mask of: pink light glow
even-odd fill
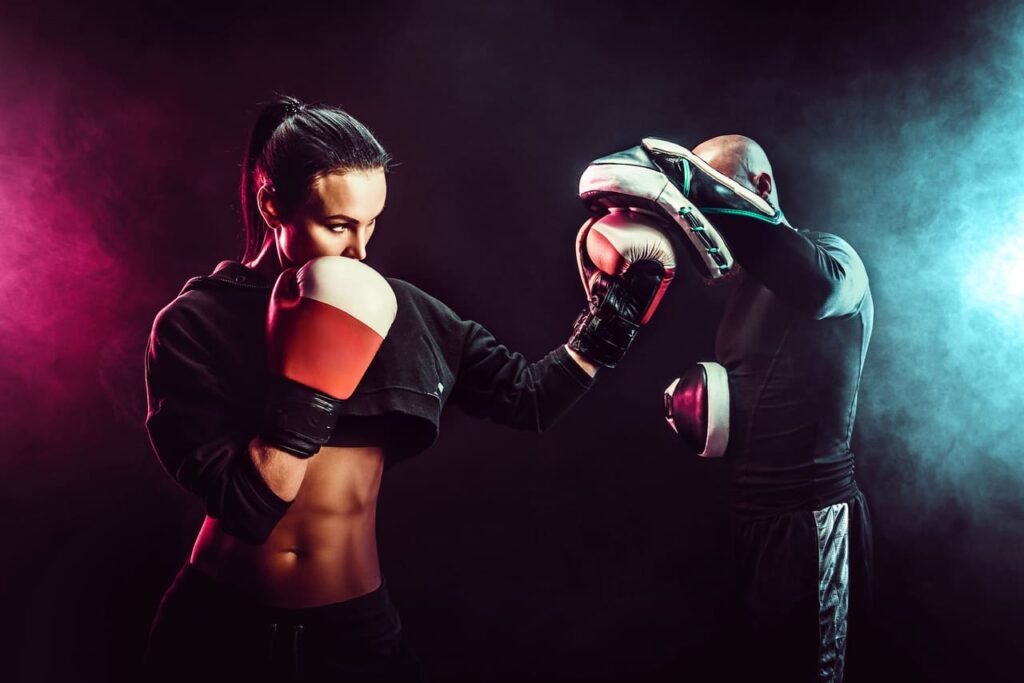
[[[144,213],[138,193],[148,191],[146,177],[154,171],[139,160],[155,167],[164,161],[172,143],[155,134],[163,117],[156,106],[102,96],[100,86],[94,99],[81,99],[85,84],[72,81],[57,69],[35,66],[31,74],[6,74],[0,89],[0,244],[0,377],[5,388],[0,402],[5,434],[14,438],[31,433],[72,434],[106,409],[138,415],[138,394],[124,393],[131,375],[139,375],[145,332],[153,314],[145,260],[136,255],[153,223]]]

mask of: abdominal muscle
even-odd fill
[[[308,607],[344,601],[372,592],[381,585],[375,530],[376,505],[383,468],[383,450],[379,447],[323,447],[310,461],[297,496],[285,515],[278,523],[265,543],[256,546],[225,533],[215,519],[207,517],[200,531],[191,556],[191,563],[202,572],[238,588],[258,602],[279,607],[293,608]]]

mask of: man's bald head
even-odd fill
[[[747,137],[733,134],[715,137],[699,144],[692,150],[715,169],[759,194],[777,209],[779,208],[777,192],[771,165],[762,147],[755,141]]]

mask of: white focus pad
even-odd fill
[[[724,456],[728,444],[730,417],[730,398],[728,378],[726,369],[717,362],[701,362],[707,377],[708,415],[708,435],[704,450],[698,455],[711,458]]]
[[[703,458],[715,458],[724,456],[728,445],[730,416],[728,376],[724,367],[714,361],[699,363],[669,385],[664,392],[665,416],[669,426]]]

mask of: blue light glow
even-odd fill
[[[960,508],[985,528],[1024,531],[1024,520],[1005,511],[1016,509],[1024,498],[1024,337],[1024,7],[1011,5],[979,15],[969,29],[971,50],[955,49],[931,62],[849,82],[840,96],[809,106],[804,120],[816,147],[809,156],[810,172],[828,180],[827,197],[810,217],[811,229],[835,230],[860,251],[868,270],[876,305],[875,329],[864,372],[855,436],[860,466],[886,493],[886,504],[909,506],[888,520],[910,534],[929,525],[929,514]]]
[[[964,294],[968,305],[984,308],[995,318],[1016,332],[1024,335],[1024,231],[1021,227],[1024,223],[1019,220],[1015,226],[1017,234],[1010,232],[1015,228],[1010,228],[1005,236],[1000,235],[1001,244],[996,245],[992,252],[976,254],[963,280]]]

